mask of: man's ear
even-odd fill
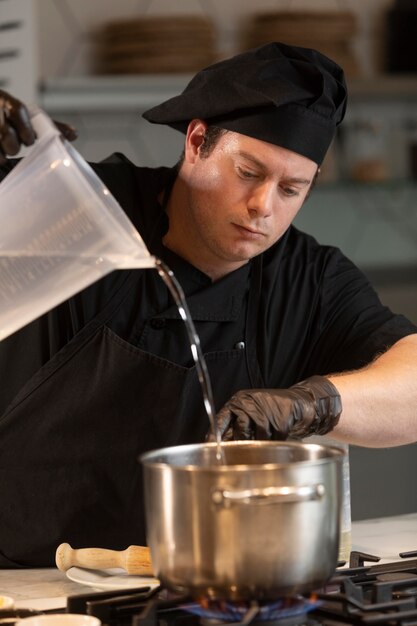
[[[193,163],[197,159],[201,145],[204,143],[204,139],[207,128],[207,123],[199,119],[193,119],[189,124],[187,129],[186,140],[185,138],[184,156],[185,160]]]

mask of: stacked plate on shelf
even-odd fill
[[[162,16],[109,22],[98,37],[97,58],[97,68],[100,73],[115,74],[193,72],[215,61],[215,27],[208,18],[196,16]]]
[[[342,66],[348,76],[359,76],[359,67],[352,48],[352,41],[357,32],[357,23],[355,14],[349,11],[288,11],[284,11],[269,12],[254,14],[248,24],[243,43],[243,47],[247,49],[258,46],[271,41],[278,41],[283,43],[317,49],[337,62]]]

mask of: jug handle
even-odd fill
[[[31,119],[31,123],[37,135],[38,140],[44,140],[42,139],[58,136],[61,134],[59,130],[51,119],[41,108],[35,106],[29,107],[29,114]]]

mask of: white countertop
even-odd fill
[[[18,608],[49,609],[65,607],[67,596],[91,592],[92,588],[70,581],[65,574],[54,568],[39,569],[0,570],[0,595],[7,595],[13,597]],[[355,522],[352,525],[352,549],[381,557],[381,562],[387,562],[399,560],[399,553],[417,550],[417,513]]]
[[[399,554],[403,552],[413,551],[417,551],[417,513],[412,514],[354,522],[352,525],[352,549],[381,557],[381,562],[399,561]]]

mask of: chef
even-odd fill
[[[273,42],[201,70],[181,94],[143,114],[149,122],[168,125],[185,134],[184,151],[176,167],[151,169],[137,166],[118,153],[93,167],[136,226],[151,253],[165,261],[182,285],[207,360],[221,432],[225,439],[302,437],[330,432],[340,440],[368,446],[400,445],[417,440],[416,399],[417,329],[411,322],[382,305],[364,275],[336,248],[321,245],[291,224],[311,191],[328,148],[345,113],[347,93],[342,69],[320,52]],[[142,452],[159,447],[205,441],[209,426],[184,324],[161,277],[154,270],[132,270],[110,274],[0,343],[0,563],[3,567],[52,565],[57,545],[67,541],[75,547],[96,546],[118,549],[145,542],[141,470],[137,458]],[[0,92],[0,144],[4,157],[16,154],[21,144],[30,145],[35,139],[25,106],[6,92]],[[3,177],[14,166],[13,158],[2,166]]]

